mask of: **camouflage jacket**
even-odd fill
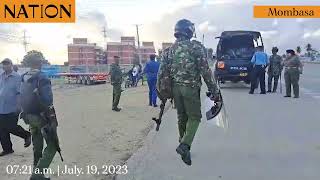
[[[171,47],[167,49],[163,52],[162,57],[161,63],[158,75],[158,79],[159,78],[163,77],[167,69],[170,69],[170,75],[174,84],[182,85],[183,86],[196,87],[200,88],[202,84],[201,81],[201,76],[202,76],[210,91],[216,94],[220,92],[213,77],[212,72],[208,65],[208,61],[207,61],[205,52],[204,47],[200,42],[187,40],[177,40]]]
[[[280,75],[281,72],[283,68],[282,63],[282,57],[278,55],[272,55],[269,60],[270,62],[268,72],[269,75],[273,75],[275,76]]]
[[[111,74],[111,84],[114,85],[121,85],[122,83],[122,72],[119,65],[115,64],[113,64],[112,63],[110,72]]]
[[[302,64],[298,56],[297,55],[293,55],[295,56],[288,57],[285,59],[283,63],[285,67],[292,67],[301,68],[302,66]]]

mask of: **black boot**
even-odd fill
[[[192,163],[191,158],[190,150],[190,146],[186,144],[181,144],[177,147],[176,151],[179,155],[180,154],[182,159],[184,163],[190,166],[191,166]]]
[[[50,180],[50,178],[47,178],[43,175],[38,174],[36,175],[37,174],[32,174],[32,177],[31,175],[30,180]]]
[[[4,151],[0,153],[0,157],[3,156],[4,156],[14,153],[14,151],[12,150],[8,150],[10,151]]]
[[[118,112],[122,111],[121,110],[121,108],[115,107],[117,108],[113,108],[112,110]]]
[[[24,147],[26,148],[30,146],[31,144],[31,133],[25,140]]]

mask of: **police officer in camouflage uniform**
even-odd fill
[[[111,71],[110,69],[111,75],[111,83],[113,86],[113,97],[112,106],[112,110],[117,112],[121,111],[121,107],[120,109],[118,106],[120,100],[122,89],[121,90],[122,78],[122,72],[119,65],[120,59],[120,57],[116,56],[114,56],[114,62],[111,66]]]
[[[53,110],[53,96],[51,86],[51,81],[47,78],[45,74],[41,72],[41,66],[43,61],[44,61],[43,57],[36,53],[30,53],[24,57],[29,63],[31,70],[26,73],[22,75],[21,96],[21,101],[23,113],[22,117],[25,121],[29,125],[32,136],[33,149],[34,157],[33,166],[34,164],[34,170],[30,180],[44,180],[49,179],[44,176],[44,169],[47,169],[50,165],[57,151],[57,146],[51,137],[46,136],[43,131],[44,127],[50,125],[50,128],[56,129],[58,125],[57,121],[53,122],[48,122],[47,116],[49,111]],[[47,147],[43,150],[44,143],[44,139],[46,142]]]
[[[269,61],[268,76],[268,90],[267,92],[271,93],[271,92],[275,93],[277,91],[278,81],[281,74],[283,68],[282,65],[282,57],[277,54],[278,53],[278,49],[277,47],[273,47],[272,50],[272,56],[270,56]],[[274,80],[273,90],[272,88],[272,80]]]
[[[204,46],[199,42],[190,40],[193,36],[195,31],[194,24],[188,20],[184,19],[177,22],[174,35],[177,38],[174,44],[163,52],[161,64],[158,77],[162,77],[164,72],[169,68],[170,70],[170,75],[172,79],[172,87],[173,97],[178,117],[179,141],[180,145],[177,147],[176,152],[181,155],[182,160],[188,165],[191,165],[191,160],[190,149],[202,117],[201,110],[200,87],[201,89],[201,76],[202,76],[209,90],[213,95],[214,100],[219,101],[220,97],[220,92],[216,84],[211,71],[208,65]]]
[[[283,62],[285,70],[284,74],[286,89],[286,96],[283,97],[291,97],[291,86],[293,87],[294,97],[295,98],[299,98],[299,82],[300,74],[302,74],[302,64],[298,56],[296,55],[294,50],[291,49],[286,51],[287,55],[287,57]]]

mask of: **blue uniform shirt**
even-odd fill
[[[149,60],[151,61],[147,62],[146,67],[145,65],[144,73],[146,73],[147,79],[155,79],[157,78],[158,70],[159,72],[160,63],[157,61]]]
[[[0,74],[0,114],[8,114],[18,112],[19,109],[18,100],[20,92],[21,78],[21,76],[15,72],[13,72],[9,74],[8,75],[4,72]]]
[[[259,51],[255,53],[251,60],[251,63],[255,65],[265,65],[265,66],[269,64],[269,59],[267,54],[263,52],[259,52]]]

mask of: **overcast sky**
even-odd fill
[[[47,59],[52,63],[61,64],[67,60],[67,44],[71,43],[73,37],[87,37],[90,42],[95,42],[104,47],[102,28],[106,25],[107,29],[107,41],[119,41],[121,35],[135,36],[136,33],[134,24],[141,24],[140,29],[141,37],[142,41],[155,41],[158,48],[162,41],[174,41],[173,34],[173,28],[177,20],[187,18],[196,23],[197,34],[199,38],[205,33],[205,45],[214,49],[217,43],[214,37],[218,36],[223,30],[256,30],[262,32],[266,48],[269,52],[273,46],[278,46],[283,51],[287,48],[295,48],[299,45],[304,47],[307,43],[311,43],[316,49],[320,49],[320,19],[254,19],[252,10],[254,4],[263,5],[320,5],[320,0],[299,1],[295,0],[279,0],[277,4],[270,0],[76,0],[77,4],[77,16],[76,23],[72,24],[0,24],[0,59],[7,57],[11,58],[15,61],[21,61],[24,54],[24,49],[20,38],[26,29],[29,43],[28,50],[34,49],[42,51]],[[7,38],[8,33],[11,37]]]

